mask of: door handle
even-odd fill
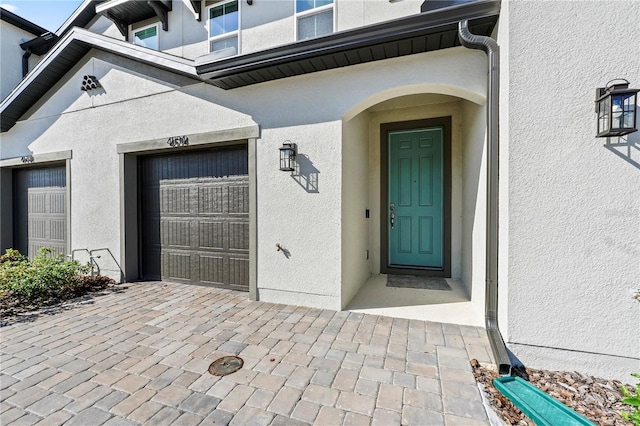
[[[393,212],[390,215],[390,221],[391,229],[394,229],[395,215]]]

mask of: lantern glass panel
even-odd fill
[[[635,107],[635,93],[623,93],[625,94],[612,95],[612,129],[630,129],[634,127]]]
[[[598,116],[599,120],[598,121],[598,133],[604,132],[609,130],[609,102],[610,98],[607,97],[598,102],[599,107]]]
[[[624,121],[623,125],[625,129],[629,129],[634,128],[634,117],[633,115],[629,113],[625,113],[624,117]]]
[[[622,106],[623,100],[623,96],[619,95],[613,95],[612,98],[612,110],[611,108],[612,121],[611,125],[612,129],[617,129],[622,128],[623,118],[623,111]]]
[[[280,170],[285,171],[292,171],[294,170],[292,166],[292,160],[295,155],[293,149],[290,144],[285,144],[280,150]]]

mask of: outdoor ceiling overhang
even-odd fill
[[[27,41],[20,44],[21,50],[28,50],[33,53],[37,55],[43,55],[49,51],[53,45],[57,42],[59,37],[55,34],[50,32],[46,32],[42,34],[35,38]]]
[[[471,32],[479,35],[490,36],[497,22],[500,9],[500,0],[482,0],[426,12],[395,20],[340,32],[318,38],[297,42],[262,51],[216,60],[208,56],[197,58],[195,62],[197,73],[214,85],[223,89],[230,89],[298,75],[385,59],[460,46],[458,35],[458,21],[468,20]]]
[[[151,65],[198,81],[202,81],[196,73],[193,61],[172,55],[148,49],[78,28],[74,28],[64,36],[5,99],[0,104],[0,131],[4,132],[9,130],[19,119],[59,81],[92,49],[96,49],[127,58],[134,61]]]
[[[109,0],[96,5],[95,12],[98,14],[102,14],[114,22],[123,36],[127,37],[128,33],[128,25],[151,18],[156,17],[162,22],[163,31],[168,31],[168,12],[172,10],[172,0],[150,0],[146,1],[134,0]]]

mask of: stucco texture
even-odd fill
[[[625,157],[627,149],[619,156],[605,146],[608,140],[596,138],[595,89],[615,78],[627,78],[634,88],[640,86],[640,44],[637,37],[640,3],[636,1],[541,2],[537,1],[510,1],[503,5],[503,13],[509,13],[509,93],[501,99],[509,105],[509,135],[508,302],[508,322],[507,331],[509,346],[528,366],[554,368],[572,366],[596,374],[629,380],[628,374],[640,368],[640,304],[632,297],[640,282],[640,164]],[[638,143],[636,133],[624,138],[613,138],[609,142]]]

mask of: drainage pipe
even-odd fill
[[[29,70],[29,65],[28,61],[32,53],[30,49],[26,48],[24,53],[22,56],[22,76],[23,78],[28,74]]]
[[[486,245],[486,270],[485,321],[488,338],[498,367],[499,374],[508,376],[511,372],[511,363],[507,353],[504,341],[498,327],[498,228],[499,176],[498,172],[499,162],[499,112],[498,108],[499,92],[499,47],[496,41],[490,37],[475,35],[468,30],[468,20],[459,21],[459,37],[462,45],[471,49],[483,50],[488,56],[487,125],[487,158]]]

